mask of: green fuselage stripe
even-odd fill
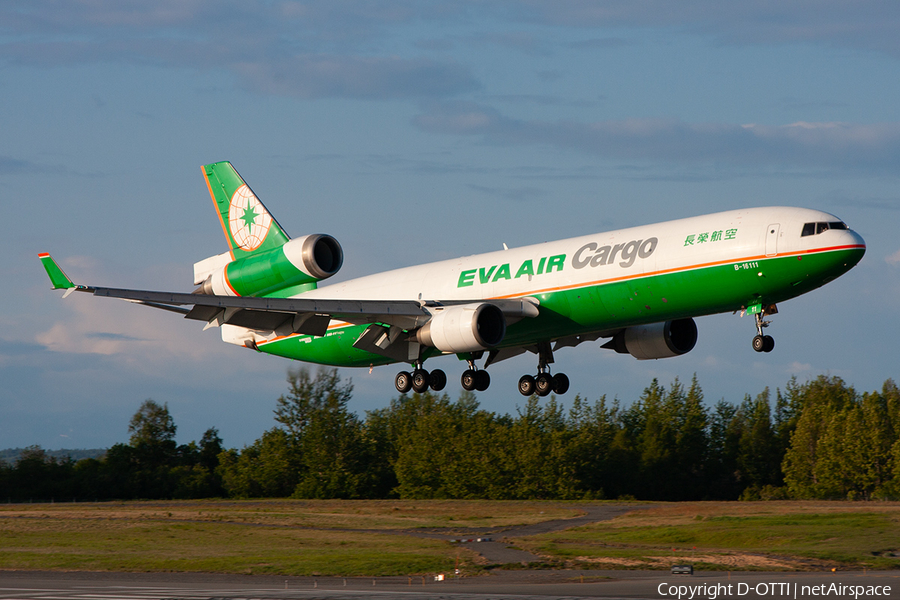
[[[753,257],[745,260],[710,263],[604,281],[518,294],[536,297],[540,302],[539,317],[524,319],[510,326],[500,347],[519,346],[589,332],[614,330],[637,325],[735,311],[756,304],[769,304],[782,302],[824,285],[853,267],[863,256],[865,248],[847,247],[769,257]],[[259,344],[260,351],[307,362],[336,366],[363,366],[388,364],[394,361],[385,357],[351,347],[365,329],[366,325],[333,326],[326,336],[317,338],[304,335],[294,335]]]

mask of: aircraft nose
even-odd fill
[[[866,244],[863,238],[856,232],[852,230],[847,230],[844,232],[846,239],[847,237],[846,245],[850,246],[854,246],[861,250],[864,254],[866,249]]]
[[[866,245],[864,240],[859,234],[852,230],[841,231],[841,239],[840,246],[849,250],[848,260],[844,264],[849,268],[855,266],[863,257],[866,251]]]

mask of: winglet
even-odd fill
[[[50,279],[54,289],[64,289],[68,290],[65,295],[67,295],[77,287],[71,280],[62,270],[52,257],[47,253],[40,253],[38,256]]]

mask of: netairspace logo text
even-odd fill
[[[889,596],[891,592],[891,586],[864,585],[850,585],[838,583],[811,585],[800,585],[795,582],[760,583],[752,585],[743,582],[734,584],[671,585],[663,582],[656,589],[661,596],[687,600],[700,599],[716,600],[716,598],[744,596],[752,592],[757,596],[787,597],[791,598],[826,597],[859,598]]]

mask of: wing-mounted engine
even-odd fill
[[[266,252],[252,254],[233,261],[229,253],[210,258],[195,264],[195,284],[200,285],[195,293],[234,296],[268,296],[276,293],[280,296],[289,296],[315,287],[315,283],[336,274],[342,265],[343,253],[340,244],[334,237],[323,234],[313,234],[288,241],[282,246]]]
[[[626,328],[615,335],[609,342],[605,343],[602,347],[612,349],[619,353],[628,353],[640,360],[666,358],[685,354],[694,348],[698,337],[696,324],[692,318],[688,318]]]
[[[506,331],[506,321],[503,311],[497,306],[487,303],[475,303],[434,308],[432,318],[416,332],[416,338],[419,343],[450,353],[473,352],[497,346],[503,339]]]

